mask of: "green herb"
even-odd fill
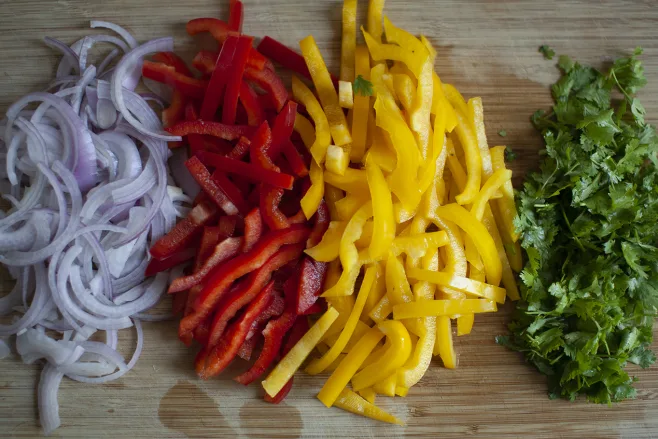
[[[362,77],[362,75],[358,75],[353,83],[353,88],[354,94],[359,94],[363,96],[372,96],[373,92],[373,84],[369,81]]]
[[[654,127],[646,123],[644,108],[633,94],[646,83],[641,62],[635,57],[642,52],[638,48],[631,57],[617,60],[606,74],[561,56],[558,63],[564,74],[552,88],[555,105],[550,113],[536,112],[531,119],[542,134],[546,144],[540,169],[528,177],[519,196],[519,214],[515,221],[528,261],[520,275],[522,300],[518,303],[508,336],[498,338],[497,342],[524,353],[527,360],[548,377],[550,396],[573,400],[584,394],[592,402],[608,403],[635,397],[634,381],[624,369],[629,361],[648,368],[657,358],[649,349],[658,303],[658,177],[657,166],[658,138]],[[625,97],[620,101],[610,99],[615,88]]]
[[[543,45],[539,47],[539,52],[542,53],[545,59],[552,60],[555,55],[555,51],[547,45]]]
[[[506,146],[504,154],[505,156],[505,160],[508,162],[514,161],[517,157],[517,154],[508,146]]]
[[[499,136],[504,137],[508,136],[507,135],[506,130],[503,129],[498,132]]]

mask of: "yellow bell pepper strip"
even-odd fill
[[[450,273],[427,270],[416,268],[412,268],[407,271],[408,278],[426,281],[438,285],[448,287],[472,295],[480,297],[503,304],[505,301],[506,293],[505,289],[479,281],[465,277],[455,275]]]
[[[419,302],[412,302],[395,305],[393,308],[394,319],[398,320],[434,316],[448,316],[472,313],[496,312],[497,308],[495,302],[489,300],[477,299],[462,299],[460,300],[434,300]]]
[[[391,252],[389,252],[386,267],[385,279],[386,279],[387,294],[390,300],[393,305],[409,302],[413,300],[413,296],[404,267],[398,257],[397,257]]]
[[[369,316],[374,322],[378,323],[385,320],[392,312],[393,306],[388,295],[384,295],[379,301],[374,308],[370,311]]]
[[[496,250],[494,241],[484,225],[470,212],[456,204],[447,205],[439,207],[436,212],[438,216],[448,221],[456,223],[467,234],[471,237],[483,261],[488,284],[489,283],[495,286],[499,285],[501,279],[502,269],[501,263]]]
[[[468,114],[468,107],[466,102],[460,92],[451,84],[446,83],[442,83],[442,89],[445,96],[448,101],[452,106],[457,113],[461,113],[465,118]]]
[[[294,127],[294,131],[299,134],[304,144],[310,151],[315,141],[315,129],[310,121],[305,117],[301,114],[297,113],[295,117]]]
[[[329,184],[325,184],[325,200],[327,204],[330,214],[330,218],[336,218],[338,217],[335,205],[337,201],[341,200],[345,195],[343,191]]]
[[[437,342],[434,354],[440,356],[446,368],[453,369],[457,367],[457,359],[453,344],[452,335],[451,321],[449,316],[437,316]]]
[[[370,97],[357,93],[354,96],[352,126],[351,124],[352,134],[352,147],[350,151],[350,160],[357,162],[362,160],[366,151],[367,133],[370,111]],[[370,59],[367,47],[364,45],[358,45],[355,50],[354,58],[355,72],[356,77],[360,76],[365,80],[370,81]]]
[[[340,81],[354,82],[355,77],[355,56],[354,56],[356,44],[356,26],[357,4],[357,0],[344,0],[342,14],[342,40],[341,50]]]
[[[371,404],[375,404],[376,396],[377,395],[375,391],[371,388],[367,388],[359,391],[358,394]]]
[[[433,222],[441,229],[446,232],[449,242],[448,246],[446,246],[446,252],[445,271],[448,273],[464,277],[467,273],[467,263],[464,251],[464,247],[461,238],[461,234],[456,224],[452,222],[444,220],[443,218],[433,218]]]
[[[313,360],[306,369],[306,372],[312,375],[320,373],[328,367],[338,356],[343,350],[352,336],[360,317],[368,295],[369,294],[376,275],[376,268],[372,267],[367,269],[354,306],[342,332],[338,339],[328,352],[318,359]]]
[[[335,173],[339,175],[344,175],[345,171],[349,164],[349,151],[345,148],[334,145],[330,145],[327,149],[325,163],[325,168],[327,171]]]
[[[416,214],[416,209],[412,210],[413,211],[406,210],[400,202],[394,202],[393,206],[394,212],[394,216],[396,223],[401,224],[407,223],[407,222],[411,221]]]
[[[391,193],[383,173],[376,163],[372,160],[366,161],[366,173],[372,202],[373,218],[373,233],[376,239],[372,239],[369,247],[370,257],[374,258],[378,258],[384,255],[387,251],[394,239],[396,231]]]
[[[343,81],[339,81],[339,104],[341,108],[349,109],[353,108],[354,101],[353,88],[351,82]],[[348,114],[348,120],[352,120],[351,119]]]
[[[347,225],[347,223],[343,221],[331,221],[327,230],[323,236],[321,241],[315,246],[305,250],[306,255],[307,254],[317,261],[324,262],[330,262],[337,258],[339,254],[339,246],[341,238]]]
[[[384,335],[378,328],[371,328],[361,337],[352,350],[348,353],[325,383],[317,396],[320,401],[327,407],[331,407],[357,371],[361,365],[377,345]]]
[[[421,42],[425,47],[428,50],[432,64],[434,64],[437,55],[437,51],[436,50],[428,39],[422,34],[421,33],[420,38]]]
[[[386,320],[378,323],[377,328],[384,333],[391,342],[391,345],[382,358],[366,367],[356,374],[351,380],[353,389],[357,391],[364,388],[369,387],[382,380],[390,376],[407,361],[411,353],[411,340],[408,332],[404,325],[398,321]]]
[[[309,172],[309,176],[311,181],[311,186],[301,200],[300,203],[302,210],[307,219],[310,219],[316,212],[324,196],[324,191],[325,187],[324,180],[324,175],[322,169],[318,163],[312,160]]]
[[[397,377],[396,373],[390,374],[390,376],[379,382],[374,384],[372,387],[378,394],[391,397],[395,397],[395,392],[397,381]]]
[[[366,161],[370,155],[377,165],[383,170],[390,173],[394,170],[397,165],[397,160],[395,151],[393,147],[389,146],[390,142],[390,138],[388,134],[379,127],[375,127],[374,135],[374,139],[371,145],[368,149],[365,156]],[[373,117],[372,119],[374,124],[375,117]]]
[[[369,190],[365,171],[351,168],[347,168],[342,176],[329,171],[325,171],[324,176],[325,182],[330,184],[333,186],[349,193],[361,196],[365,198],[368,197]]]
[[[460,336],[466,335],[471,333],[474,322],[475,314],[465,314],[459,316],[457,320],[457,335]]]
[[[339,296],[326,298],[328,304],[333,307],[339,312],[339,316],[330,329],[326,333],[322,340],[324,341],[333,335],[338,334],[342,331],[350,315],[355,303],[355,297],[351,294],[346,296]],[[334,285],[329,285],[330,287]]]
[[[416,183],[418,173],[419,157],[418,150],[410,145],[415,145],[414,137],[406,122],[402,117],[394,103],[387,99],[382,99],[378,97],[375,102],[376,119],[377,125],[388,132],[396,152],[397,160],[397,167],[389,176],[391,191],[397,196],[405,210],[413,212],[419,204],[421,195]]]
[[[447,162],[448,168],[450,171],[452,177],[456,183],[458,188],[463,191],[466,186],[466,182],[467,178],[466,173],[458,159],[455,150],[453,141],[448,136],[446,143],[448,151]]]
[[[410,33],[393,25],[387,16],[384,16],[384,31],[388,42],[391,43],[397,44],[403,48],[416,54],[421,56],[425,54],[429,56],[429,52],[424,44],[420,40]]]
[[[466,162],[467,174],[467,180],[466,185],[461,194],[456,197],[457,202],[461,205],[472,203],[480,188],[482,177],[482,164],[481,157],[478,146],[470,125],[463,115],[458,110],[457,115],[458,123],[455,130],[458,136],[464,152]]]
[[[465,253],[467,261],[475,266],[479,270],[484,270],[484,265],[476,246],[473,240],[469,235],[464,235],[465,249]]]
[[[360,371],[372,364],[376,362],[381,360],[381,359],[386,353],[392,345],[392,341],[387,338],[384,343],[375,348],[358,369]]]
[[[343,353],[348,353],[354,346],[358,341],[371,327],[359,320],[356,325],[352,335],[341,351]],[[325,334],[325,336],[322,341],[326,343],[330,348],[334,346],[339,340],[342,330],[335,333],[329,335]]]
[[[395,395],[397,396],[406,397],[408,393],[409,389],[410,388],[398,386],[396,384]]]
[[[484,212],[489,200],[496,191],[508,181],[510,181],[512,176],[512,170],[499,169],[490,176],[482,187],[480,191],[475,198],[471,207],[471,213],[473,213],[478,220],[482,221],[484,214]]]
[[[502,267],[502,282],[507,292],[507,296],[512,300],[518,300],[520,298],[515,276],[512,270],[499,230],[490,205],[487,204],[482,222],[485,226],[493,238]]]
[[[415,91],[415,87],[412,80],[407,74],[402,73],[392,74],[393,79],[393,83],[395,94],[397,98],[400,102],[406,111],[410,111],[412,107]]]
[[[396,237],[391,244],[390,252],[396,256],[405,253],[410,257],[418,260],[427,253],[428,249],[436,249],[439,247],[449,244],[449,238],[445,231],[439,231],[437,232],[414,234],[408,236]],[[410,266],[409,262],[406,266]]]
[[[304,105],[308,113],[311,117],[315,125],[315,140],[310,148],[311,155],[315,161],[319,164],[323,163],[327,149],[331,142],[331,137],[328,120],[320,104],[311,90],[297,77],[293,75],[292,80],[292,90],[295,100]]]
[[[381,42],[382,34],[383,34],[382,19],[385,0],[369,0],[367,16],[367,30],[377,42]]]
[[[412,354],[403,367],[397,370],[397,385],[408,389],[419,382],[429,367],[431,360],[436,338],[436,318],[432,317],[425,317],[423,323],[425,330],[424,334],[420,336],[418,341]]]
[[[362,194],[356,195],[348,193],[344,198],[335,203],[337,218],[345,222],[349,221],[358,210],[361,207],[368,201],[369,197],[365,196]]]
[[[404,423],[392,415],[367,401],[356,393],[346,388],[345,387],[334,404],[337,407],[349,412],[367,417],[373,419],[389,423],[403,426]]]
[[[415,95],[412,107],[410,111],[410,120],[412,129],[416,135],[423,159],[427,160],[431,156],[430,145],[430,137],[431,126],[430,115],[432,106],[433,92],[432,64],[428,54],[426,60],[421,70]]]
[[[262,383],[263,387],[268,395],[274,397],[283,387],[294,374],[321,339],[324,334],[338,317],[339,313],[334,308],[329,308],[323,315],[309,330],[289,352],[279,362]]]
[[[361,236],[359,238],[355,243],[355,244],[359,250],[367,249],[370,245],[372,240],[373,232],[374,225],[372,220],[368,220],[364,225]],[[370,255],[368,252],[368,259],[370,259]],[[361,250],[360,252],[360,258],[361,256]]]
[[[467,114],[473,126],[482,162],[482,176],[483,180],[488,179],[493,173],[492,162],[487,140],[484,119],[484,114],[482,100],[480,97],[470,98],[467,104],[468,112]]]
[[[361,27],[362,32],[371,56],[374,61],[381,61],[390,60],[403,62],[409,69],[417,79],[420,76],[423,66],[428,56],[418,56],[411,52],[397,45],[391,44],[383,44],[378,42],[367,32]]]
[[[323,58],[312,35],[309,36],[300,41],[300,47],[310,73],[321,103],[327,118],[331,135],[336,145],[341,146],[350,144],[352,140],[343,111],[339,106],[337,94]]]
[[[372,217],[373,213],[372,201],[368,201],[362,205],[348,222],[340,242],[339,253],[341,264],[344,271],[351,271],[358,263],[358,250],[354,243],[361,235],[365,222]]]
[[[325,372],[329,373],[333,373],[344,358],[347,355],[342,353],[325,369]]]
[[[370,293],[369,293],[360,319],[366,323],[371,320],[369,315],[386,293],[386,288],[383,263],[381,262],[376,262],[372,264],[376,271],[376,276],[373,282]]]
[[[330,298],[328,297],[348,296],[354,293],[355,284],[360,272],[362,264],[359,260],[356,266],[348,270],[343,270],[337,283],[332,287],[325,290],[321,297]]]

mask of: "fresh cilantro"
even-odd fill
[[[508,162],[514,161],[517,157],[517,154],[508,146],[507,145],[504,153],[506,162],[507,161]]]
[[[369,81],[362,77],[362,75],[358,75],[353,83],[353,90],[355,95],[359,94],[362,96],[372,96],[373,92],[373,84]]]
[[[551,88],[555,102],[551,112],[537,111],[531,121],[542,134],[545,145],[539,170],[529,175],[518,198],[518,215],[515,221],[528,261],[520,274],[522,300],[518,303],[508,336],[497,338],[498,343],[524,353],[526,359],[548,378],[550,397],[574,400],[581,394],[596,403],[609,403],[635,397],[634,380],[624,369],[629,362],[648,368],[657,358],[650,350],[653,323],[658,307],[658,138],[654,127],[646,122],[644,108],[634,95],[646,82],[642,64],[637,58],[642,49],[636,49],[632,56],[617,60],[606,74],[561,55],[558,64],[564,75]],[[611,98],[618,91],[624,97],[620,100]]]
[[[506,137],[507,135],[507,134],[506,130],[502,129],[497,133],[502,137]]]
[[[539,47],[539,52],[542,53],[545,59],[552,60],[555,55],[555,51],[548,46],[547,45],[543,45]]]

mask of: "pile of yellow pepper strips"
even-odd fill
[[[343,33],[339,94],[336,89],[312,35],[299,43],[318,97],[299,78],[292,78],[293,97],[305,107],[313,122],[298,114],[294,125],[313,157],[310,172],[312,186],[302,201],[302,209],[309,219],[325,197],[333,219],[321,242],[306,252],[316,260],[330,263],[324,296],[330,307],[262,383],[267,394],[274,396],[316,348],[322,357],[312,359],[305,369],[308,374],[332,373],[317,396],[328,407],[334,406],[387,422],[401,422],[373,404],[376,395],[403,396],[422,378],[433,356],[439,355],[446,368],[456,368],[457,360],[453,346],[451,320],[456,318],[458,336],[470,333],[476,313],[492,312],[508,298],[519,299],[514,272],[521,269],[521,254],[513,224],[516,212],[511,181],[512,172],[504,167],[504,146],[488,149],[480,97],[466,101],[452,85],[442,83],[433,67],[437,52],[423,35],[419,39],[382,18],[383,0],[370,0],[366,30],[362,29],[366,45],[356,45],[356,0],[345,0],[343,8]],[[352,94],[354,80],[371,82],[374,95]]]

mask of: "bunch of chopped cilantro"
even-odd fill
[[[509,328],[511,335],[496,339],[499,343],[524,353],[527,360],[548,377],[550,397],[574,400],[583,393],[590,401],[601,403],[617,402],[635,396],[634,381],[624,369],[629,361],[646,369],[657,359],[649,349],[658,303],[658,181],[657,164],[658,140],[654,127],[645,122],[645,110],[634,95],[646,82],[642,64],[637,58],[642,49],[636,49],[631,57],[616,60],[607,73],[576,63],[564,56],[558,60],[563,76],[552,88],[555,105],[550,113],[537,112],[531,120],[542,133],[546,147],[539,171],[529,175],[518,200],[519,215],[515,221],[528,261],[520,275],[522,295]]]

